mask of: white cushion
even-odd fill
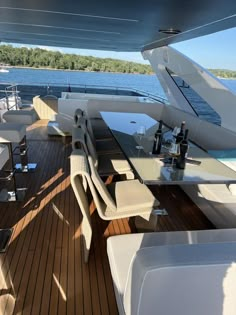
[[[228,185],[224,184],[201,184],[199,185],[182,185],[181,187],[197,205],[207,217],[216,227],[221,228],[229,228],[236,227],[236,184],[232,184]],[[218,160],[228,167],[236,171],[236,163],[235,159],[222,157]]]
[[[168,314],[169,315],[207,315],[211,314],[218,315],[229,315],[236,314],[236,302],[235,298],[236,282],[236,253],[236,242],[220,244],[221,243],[152,247],[140,249],[135,255],[130,265],[129,272],[124,295],[124,304],[125,314],[140,315]]]
[[[150,211],[155,207],[159,206],[159,202],[153,195],[146,185],[141,184],[139,180],[132,180],[128,181],[123,181],[111,183],[107,187],[111,195],[116,202],[116,206],[119,211],[123,212],[135,210],[150,209]],[[134,208],[134,204],[136,205]]]
[[[130,264],[136,252],[141,248],[157,246],[180,244],[193,244],[215,242],[232,242],[236,240],[236,229],[224,229],[220,230],[190,231],[172,232],[144,233],[126,235],[114,236],[107,239],[107,250],[114,286],[118,306],[120,314],[124,314],[123,298]]]
[[[0,123],[0,143],[4,143],[8,142],[19,143],[23,138],[26,134],[26,127],[24,124],[16,123]]]
[[[37,115],[35,111],[33,110],[9,110],[3,114],[3,117],[6,122],[13,122],[20,123],[24,124],[29,125],[33,124],[37,119]]]

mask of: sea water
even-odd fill
[[[109,87],[130,89],[134,89],[138,91],[142,91],[159,97],[166,98],[165,94],[160,83],[155,75],[128,74],[112,73],[89,72],[54,70],[15,68],[10,68],[9,73],[0,73],[0,83],[28,85],[43,85],[53,90],[53,86],[61,85],[66,86],[70,85],[73,93],[73,85]],[[201,117],[205,116],[208,121],[214,116],[210,110],[200,102],[200,109],[198,109]],[[236,80],[231,80],[221,79],[222,83],[224,84],[236,94]],[[211,121],[217,123],[217,119],[213,118]]]

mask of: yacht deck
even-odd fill
[[[48,138],[46,134],[46,121],[40,121],[29,128],[28,134],[29,156],[29,161],[39,163],[36,173],[16,175],[18,187],[28,187],[24,202],[0,203],[0,228],[6,228],[13,227],[13,234],[6,253],[0,254],[1,271],[0,278],[1,283],[0,314],[109,314],[118,314],[106,252],[106,240],[107,236],[136,232],[131,220],[125,220],[103,221],[99,218],[91,201],[91,210],[93,230],[93,239],[88,265],[84,264],[80,226],[82,217],[70,185],[69,156],[71,152],[70,138],[63,142],[61,138],[52,137]],[[151,187],[153,192],[168,211],[169,215],[159,218],[158,231],[209,229],[214,227],[178,186],[163,186],[161,187]]]

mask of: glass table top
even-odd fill
[[[151,154],[154,139],[154,135],[160,123],[146,114],[107,112],[101,112],[102,117],[108,126],[137,175],[142,183],[151,185],[158,184],[201,184],[205,183],[218,184],[223,183],[227,184],[232,183],[236,183],[236,172],[220,162],[197,146],[190,142],[188,154],[188,161],[184,170],[178,169],[170,164],[168,156],[168,151],[165,145],[162,148],[162,152],[158,157]],[[173,137],[171,129],[163,125],[163,139],[164,144]],[[145,127],[145,134],[140,137],[137,131],[141,125]],[[192,159],[200,162],[200,165],[191,164]],[[137,144],[142,146],[142,149],[137,149]]]

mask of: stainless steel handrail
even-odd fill
[[[8,110],[13,109],[19,109],[19,108],[21,104],[21,100],[19,96],[18,97],[19,92],[17,88],[17,84],[13,84],[11,85],[6,87],[4,91],[5,92],[5,96],[7,107]],[[14,101],[13,100],[13,105],[10,104],[10,98],[12,97]]]

